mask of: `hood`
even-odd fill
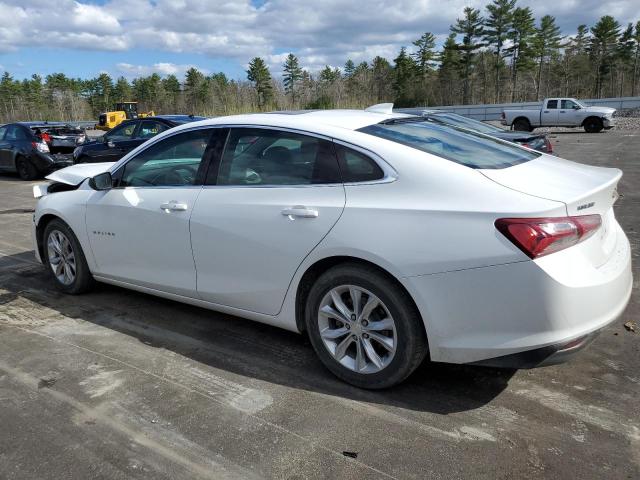
[[[78,185],[87,178],[89,178],[101,173],[108,171],[114,164],[113,162],[105,162],[103,163],[86,163],[70,166],[56,171],[47,176],[46,179],[56,182],[72,185]]]
[[[605,114],[611,114],[611,115],[617,110],[615,109],[610,107],[588,106],[585,108],[581,110],[585,110],[589,112]]]

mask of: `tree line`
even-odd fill
[[[152,110],[158,113],[185,113],[209,116],[278,109],[360,108],[379,102],[393,102],[398,106],[419,106],[534,101],[549,96],[569,96],[581,99],[640,95],[640,21],[623,26],[611,15],[602,16],[593,26],[578,25],[574,34],[563,36],[553,16],[546,15],[536,20],[531,8],[518,6],[516,0],[494,0],[483,10],[467,7],[450,27],[450,33],[441,47],[437,48],[434,33],[426,32],[410,45],[402,47],[395,58],[391,60],[378,56],[367,62],[355,63],[349,58],[341,68],[328,66],[314,73],[302,68],[299,58],[291,52],[282,66],[282,78],[274,78],[264,58],[256,57],[249,62],[246,79],[231,80],[222,72],[206,75],[194,68],[189,69],[182,81],[174,75],[161,76],[154,74],[129,81],[123,76],[115,80],[104,72],[94,79],[69,78],[62,73],[16,80],[7,71],[0,79],[0,121],[35,119],[68,120],[94,119],[100,112],[112,109],[116,102],[137,100],[142,111]]]

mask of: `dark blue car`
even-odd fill
[[[176,126],[195,121],[204,120],[204,117],[185,115],[162,115],[158,116],[126,120],[100,137],[76,148],[73,153],[74,163],[116,162],[129,152],[157,134]]]

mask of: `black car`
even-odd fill
[[[191,122],[205,119],[205,117],[182,115],[165,115],[127,120],[96,139],[76,148],[73,153],[75,163],[115,162],[129,152],[149,139],[162,132],[176,126]]]
[[[47,174],[54,170],[71,165],[73,161],[70,155],[52,154],[45,138],[43,138],[42,131],[43,122],[20,122],[0,126],[0,170],[18,173],[23,180],[32,180]]]
[[[527,132],[506,130],[486,123],[457,114],[435,110],[427,110],[412,108],[408,109],[397,109],[396,112],[419,115],[428,120],[437,123],[465,128],[471,130],[504,140],[522,145],[529,148],[545,153],[552,153],[552,146],[545,134],[536,134]]]

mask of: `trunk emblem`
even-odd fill
[[[595,202],[589,202],[589,203],[578,206],[577,209],[579,211],[593,207],[595,204]]]

